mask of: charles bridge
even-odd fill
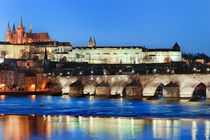
[[[62,88],[62,94],[68,94],[71,96],[93,95],[98,96],[111,96],[132,97],[143,98],[155,96],[158,86],[162,84],[163,85],[163,97],[172,97],[184,99],[185,98],[192,98],[195,88],[201,83],[206,86],[206,99],[210,99],[210,74],[172,74],[158,75],[160,74],[152,75],[144,75],[135,74],[131,75],[110,75],[96,76],[92,75],[88,76],[81,76],[61,77],[57,77],[60,84]]]

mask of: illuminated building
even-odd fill
[[[51,41],[50,37],[49,37],[48,33],[32,33],[32,26],[30,26],[30,31],[31,32],[27,33],[25,27],[23,26],[22,17],[20,19],[20,23],[18,28],[16,30],[15,24],[13,25],[13,29],[11,33],[11,31],[9,23],[8,22],[8,26],[6,36],[6,42],[9,42],[13,44],[25,44],[33,42],[47,42]]]
[[[131,64],[152,63],[160,63],[177,62],[181,62],[181,57],[182,59],[180,48],[178,44],[176,42],[172,49],[147,49],[143,47],[139,46],[93,46],[96,45],[95,40],[95,38],[93,42],[92,41],[91,37],[88,43],[88,47],[73,47],[71,51],[68,54],[68,61],[73,62],[87,62],[93,64]]]
[[[32,26],[28,34],[23,24],[21,17],[20,23],[18,28],[16,29],[14,24],[12,32],[11,32],[9,24],[6,34],[6,42],[0,42],[0,58],[19,59],[32,59],[36,58],[42,60],[44,59],[45,49],[46,48],[48,59],[52,61],[60,61],[77,62],[81,63],[86,62],[92,64],[132,64],[153,63],[162,63],[177,62],[181,62],[181,54],[180,47],[176,42],[172,49],[148,49],[144,47],[140,46],[96,46],[96,40],[90,37],[87,47],[72,47],[70,42],[64,42],[52,41],[47,33],[32,33]]]

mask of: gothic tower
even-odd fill
[[[23,26],[22,17],[20,18],[20,22],[19,26],[16,31],[17,36],[15,37],[17,37],[16,40],[17,42],[15,43],[22,44],[23,42],[23,38],[25,34],[25,28]]]
[[[8,21],[8,26],[6,34],[6,42],[10,42],[11,38],[12,38],[11,33],[11,31],[10,26]]]
[[[93,43],[92,40],[91,35],[88,43],[88,47],[93,47],[92,44]]]
[[[96,45],[95,36],[92,43],[92,47],[96,47]]]
[[[30,23],[30,34],[32,34],[32,25]]]

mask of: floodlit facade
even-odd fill
[[[92,64],[131,64],[152,63],[160,63],[177,62],[181,62],[182,57],[179,45],[176,42],[172,49],[147,49],[143,47],[137,46],[117,46],[119,47],[113,46],[93,46],[95,45],[95,38],[94,41],[94,45],[92,44],[91,43],[91,38],[90,38],[88,47],[76,47],[72,48],[72,51],[68,52],[67,61],[72,62],[81,62],[79,63],[86,62]]]
[[[68,61],[73,62],[87,62],[93,64],[138,64],[142,63],[142,48],[137,46],[138,47],[79,47],[73,48],[71,52],[68,53]]]

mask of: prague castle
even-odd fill
[[[45,50],[47,51],[48,59],[51,61],[62,61],[83,63],[84,62],[92,64],[131,64],[154,63],[163,63],[176,62],[180,62],[182,57],[180,47],[176,42],[171,49],[148,49],[144,47],[140,46],[97,46],[95,38],[90,38],[88,42],[88,46],[80,47],[72,47],[70,42],[64,42],[52,41],[47,33],[32,33],[32,27],[30,27],[30,32],[26,32],[24,25],[21,17],[19,25],[16,30],[15,24],[13,27],[12,32],[8,23],[8,28],[6,34],[6,42],[0,42],[0,57],[7,59],[32,59],[36,58],[41,60],[44,59]]]
[[[30,31],[31,32],[27,33],[25,27],[23,26],[22,17],[20,19],[20,23],[18,28],[16,30],[15,24],[13,24],[13,29],[11,33],[11,31],[9,23],[8,22],[8,26],[6,36],[6,42],[9,42],[13,44],[25,44],[33,42],[47,42],[51,41],[50,37],[49,37],[48,33],[32,33],[32,28],[30,25]]]

